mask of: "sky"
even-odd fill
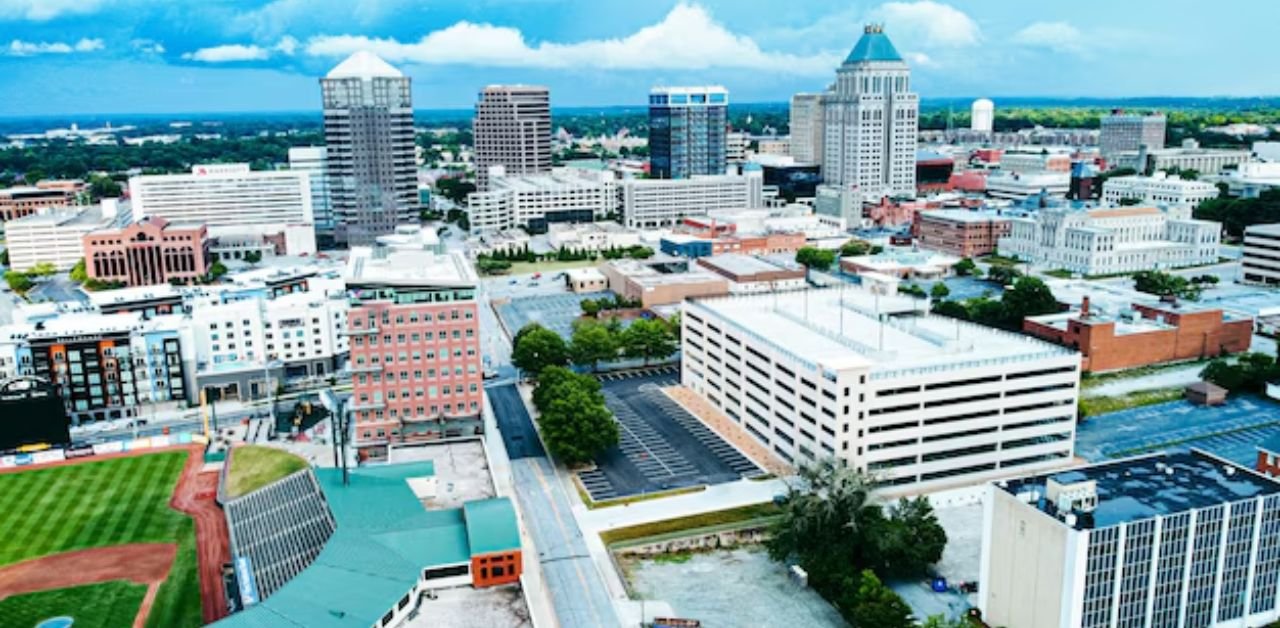
[[[553,106],[643,105],[653,85],[722,84],[736,102],[778,102],[796,92],[823,90],[867,23],[879,23],[912,67],[914,88],[924,97],[1012,97],[1276,96],[1280,87],[1273,65],[1280,52],[1274,26],[1280,18],[1280,3],[1273,0],[979,0],[862,2],[843,0],[57,0],[0,0],[0,116],[87,114],[304,111],[320,109],[318,78],[354,50],[371,49],[413,77],[415,109],[471,108],[479,88],[492,83],[533,83],[550,87]]]

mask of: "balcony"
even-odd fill
[[[377,401],[359,402],[353,401],[351,405],[351,410],[356,411],[377,410],[385,408],[385,402],[381,401]]]
[[[369,328],[358,328],[345,330],[348,336],[354,336],[375,335],[379,332],[378,327],[374,326]]]
[[[351,373],[368,373],[381,372],[383,367],[379,364],[373,364],[371,365],[356,365],[351,367]]]

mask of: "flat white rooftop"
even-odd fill
[[[375,249],[368,247],[356,247],[351,250],[344,278],[348,284],[380,284],[410,286],[453,286],[462,287],[475,285],[477,277],[473,268],[461,253],[454,252],[439,254],[427,251],[414,251]]]
[[[902,295],[883,296],[859,289],[847,288],[785,292],[760,295],[697,299],[686,303],[686,311],[710,311],[752,336],[808,363],[833,369],[870,368],[873,377],[894,375],[906,370],[964,368],[992,362],[1054,357],[1075,353],[1043,341],[945,317],[924,314],[925,301]]]

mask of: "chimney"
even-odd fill
[[[1082,300],[1081,306],[1081,310],[1080,314],[1081,318],[1088,318],[1090,314],[1090,299],[1088,295],[1085,295]]]

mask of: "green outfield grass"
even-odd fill
[[[189,453],[178,451],[0,474],[0,543],[0,566],[67,551],[131,543],[176,542],[179,549],[169,576],[161,587],[149,618],[148,626],[200,626],[201,616],[194,525],[188,516],[169,507],[169,502]],[[91,624],[76,616],[76,628]],[[126,621],[101,625],[130,625],[132,613]],[[33,595],[56,595],[63,591],[48,591]],[[94,587],[78,587],[67,592]]]
[[[253,445],[236,447],[231,456],[231,465],[228,472],[226,490],[228,498],[239,497],[305,468],[308,464],[302,458],[282,450],[269,447]]]
[[[17,628],[29,628],[46,619],[65,616],[74,619],[74,628],[114,628],[131,625],[145,595],[147,586],[123,581],[113,581],[63,589],[50,590],[14,596],[0,600],[0,623]]]

